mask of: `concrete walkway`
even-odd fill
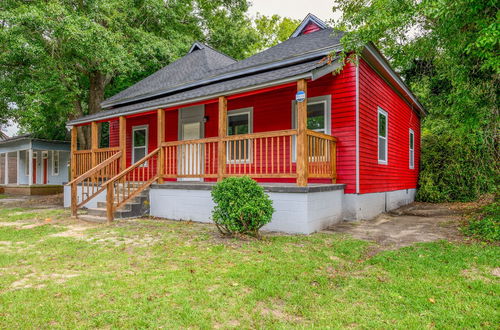
[[[398,248],[420,242],[429,242],[439,240],[443,240],[454,241],[463,239],[458,230],[459,222],[463,211],[447,204],[414,203],[398,209],[392,212],[382,214],[374,220],[354,222],[343,222],[326,229],[330,232],[335,232],[348,234],[355,238],[365,240],[376,242],[382,250]]]

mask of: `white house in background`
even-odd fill
[[[33,138],[28,135],[24,135],[2,140],[0,142],[0,192],[11,194],[36,195],[42,195],[62,192],[62,187],[63,183],[68,181],[68,167],[70,151],[70,142],[47,140]]]

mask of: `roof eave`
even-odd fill
[[[375,61],[390,77],[398,86],[402,91],[402,92],[407,95],[403,95],[404,97],[417,107],[422,116],[426,116],[427,112],[423,106],[402,79],[398,73],[394,71],[388,62],[385,58],[375,46],[372,42],[366,45],[362,54],[362,57],[369,62]]]

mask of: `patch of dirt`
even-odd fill
[[[369,220],[352,222],[342,222],[331,227],[326,231],[330,231],[348,234],[357,239],[372,241],[378,244],[378,248],[374,249],[370,254],[376,254],[378,250],[393,249],[411,245],[420,242],[430,242],[439,240],[456,241],[461,241],[463,238],[458,229],[463,211],[447,204],[412,203],[391,212],[382,214],[373,220]]]
[[[271,316],[279,320],[290,322],[299,322],[303,320],[302,317],[288,313],[284,311],[285,303],[280,299],[274,299],[270,305],[272,305],[272,308],[268,307],[264,303],[260,302],[257,305],[257,307],[260,311],[261,315],[266,316]]]
[[[30,288],[35,288],[37,289],[45,287],[47,285],[46,282],[53,282],[57,284],[63,284],[69,279],[80,275],[75,273],[67,274],[59,274],[55,273],[49,274],[40,274],[32,273],[16,281],[11,284],[11,289],[14,290]]]

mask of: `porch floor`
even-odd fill
[[[342,190],[345,188],[345,184],[328,184],[314,183],[304,187],[298,186],[294,183],[273,183],[262,182],[258,183],[263,187],[266,192],[291,193],[299,193],[320,192],[327,191]],[[153,184],[150,189],[168,189],[191,190],[211,190],[216,183],[216,182],[185,181],[170,181],[162,184]]]
[[[0,193],[11,195],[27,195],[25,196],[34,195],[49,195],[58,194],[63,192],[63,185],[37,184],[33,185],[23,184],[18,185],[16,184],[9,184],[7,185],[0,185]]]

